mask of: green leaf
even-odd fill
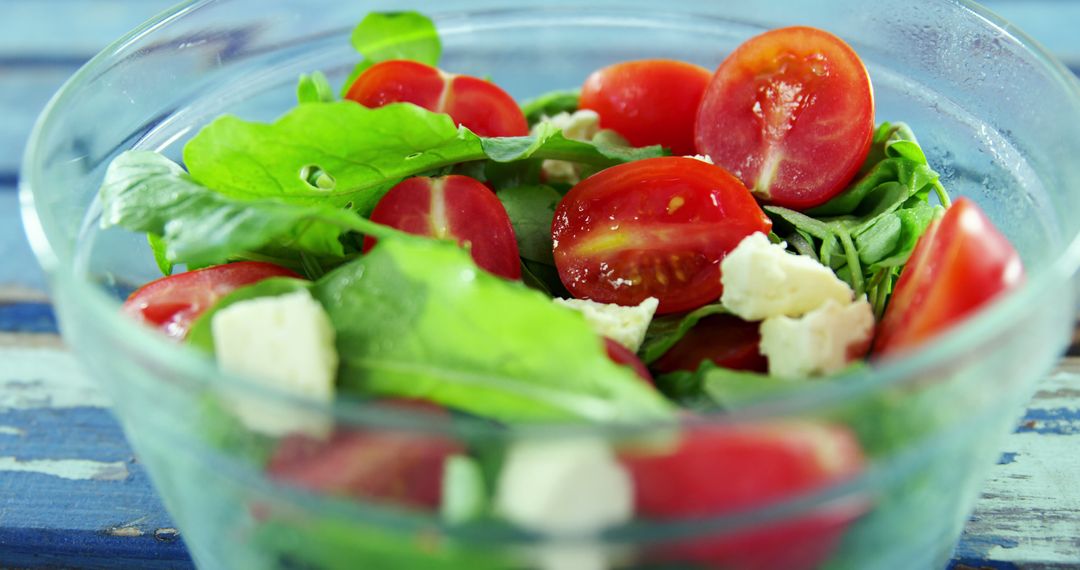
[[[147,237],[148,243],[151,248],[155,262],[162,274],[167,276],[172,274],[174,264],[167,258],[167,245],[163,237],[156,233],[147,233]]]
[[[676,315],[655,317],[651,322],[645,336],[645,339],[639,351],[642,361],[646,364],[651,364],[661,357],[689,332],[702,318],[712,315],[727,314],[727,310],[722,305],[718,303],[701,307],[684,315]]]
[[[329,102],[335,99],[333,91],[326,77],[323,73],[317,71],[310,74],[302,74],[299,79],[297,89],[297,99],[300,104],[318,102]]]
[[[184,148],[184,158],[192,177],[202,184],[228,196],[247,199],[274,197],[291,203],[353,208],[363,215],[368,214],[386,191],[403,178],[442,166],[484,158],[478,137],[466,131],[460,132],[449,116],[430,112],[410,104],[394,104],[370,110],[349,100],[329,103],[310,103],[298,106],[272,124],[248,122],[232,116],[222,116],[203,129]],[[322,173],[330,181],[326,184],[313,184],[313,173]]]
[[[899,241],[902,226],[899,216],[895,214],[888,214],[879,218],[865,231],[855,236],[855,242],[861,264],[869,265],[881,260],[891,254],[895,249]]]
[[[128,151],[118,156],[109,166],[101,189],[102,227],[120,226],[130,230],[159,235],[164,245],[164,259],[171,263],[186,263],[190,265],[206,265],[224,262],[236,256],[273,246],[289,251],[304,251],[317,256],[342,258],[344,250],[338,237],[345,231],[360,231],[390,235],[398,232],[366,220],[351,212],[319,206],[299,206],[272,200],[236,201],[218,194],[194,182],[180,166],[161,155],[147,151]]]
[[[544,116],[550,117],[563,112],[572,113],[578,109],[579,104],[580,90],[563,90],[548,92],[521,104],[521,108],[530,126],[536,125]]]
[[[630,372],[609,360],[596,336],[579,312],[556,306],[545,295],[478,270],[467,253],[451,244],[407,236],[381,240],[368,254],[328,274],[314,289],[315,296],[323,303],[335,327],[341,363],[339,382],[342,390],[386,396],[425,399],[480,416],[508,422],[592,421],[599,422],[638,421],[673,417],[670,404]]]
[[[518,244],[520,257],[536,262],[554,265],[551,227],[556,207],[561,199],[561,195],[552,188],[545,186],[511,188],[499,191],[496,195],[502,203],[510,219]]]
[[[302,104],[271,124],[244,121],[230,115],[216,119],[191,140],[184,149],[184,159],[194,180],[224,195],[243,199],[274,198],[290,203],[354,209],[362,215],[368,215],[380,198],[395,184],[404,178],[463,163],[488,159],[500,162],[555,158],[603,167],[664,154],[660,147],[634,149],[567,140],[555,129],[542,129],[536,135],[523,137],[481,138],[466,129],[456,127],[449,116],[431,112],[406,102],[369,109],[350,101]]]
[[[734,409],[786,391],[805,388],[808,383],[804,381],[794,381],[753,372],[741,371],[719,367],[709,361],[704,361],[696,372],[680,371],[657,376],[655,380],[657,386],[665,395],[682,404],[699,410]]]
[[[214,305],[204,312],[193,322],[186,339],[189,344],[210,354],[215,353],[212,330],[212,320],[218,311],[238,302],[264,297],[274,297],[296,292],[302,290],[310,290],[312,283],[304,280],[285,277],[277,277],[263,280],[253,284],[234,290],[217,301]]]
[[[374,64],[383,61],[401,59],[416,61],[437,67],[441,53],[441,42],[435,25],[428,17],[416,12],[373,12],[368,14],[352,32],[351,41],[353,47],[365,57],[354,69],[342,88],[340,96],[344,97],[357,77]]]
[[[919,238],[924,234],[931,222],[943,215],[945,210],[941,206],[919,203],[908,208],[899,210],[893,215],[899,220],[900,228],[899,235],[893,248],[888,254],[870,264],[868,270],[875,271],[885,268],[898,267],[906,263],[917,243]]]
[[[569,298],[573,296],[565,289],[557,270],[554,265],[523,259],[522,261],[523,281],[527,287],[537,290],[550,297]]]

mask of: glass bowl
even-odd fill
[[[438,3],[225,0],[189,2],[161,15],[100,53],[58,93],[37,124],[23,165],[21,197],[28,234],[50,280],[65,339],[110,394],[126,433],[176,521],[195,561],[202,568],[873,568],[934,568],[946,563],[1002,435],[1013,426],[1035,380],[1050,369],[1069,338],[1074,312],[1073,274],[1080,259],[1080,134],[1080,91],[1074,78],[1032,41],[997,17],[968,2],[922,0],[869,6],[854,0],[665,3],[619,0],[518,2],[450,1]],[[126,148],[156,149],[174,158],[198,128],[225,111],[253,120],[270,120],[293,105],[297,74],[321,69],[338,85],[359,58],[347,41],[352,27],[367,11],[411,8],[431,14],[444,37],[444,69],[492,78],[520,100],[554,88],[577,87],[591,70],[625,59],[668,56],[713,68],[736,44],[768,28],[797,24],[823,27],[848,41],[864,59],[874,82],[878,119],[910,123],[950,192],[975,199],[1020,250],[1029,274],[1023,288],[913,353],[781,396],[735,405],[729,412],[670,425],[615,428],[551,426],[512,430],[406,408],[355,404],[318,407],[223,375],[204,357],[145,330],[117,313],[124,290],[159,276],[143,237],[116,230],[99,231],[96,193],[108,161]],[[639,519],[590,533],[544,533],[489,519],[457,524],[390,488],[441,471],[440,463],[401,462],[402,450],[444,445],[496,458],[521,441],[655,441],[639,453],[664,454],[673,441],[699,434],[773,429],[779,426],[843,431],[856,439],[866,462],[846,479],[725,510],[666,520]],[[264,465],[277,442],[248,431],[227,410],[235,397],[324,416],[370,451],[350,467],[384,474],[350,497],[318,492],[268,476]],[[729,469],[708,470],[718,489],[730,484],[732,474],[758,468],[732,460]]]

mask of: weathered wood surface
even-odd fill
[[[105,400],[62,346],[45,292],[45,284],[22,234],[14,188],[23,144],[33,120],[53,91],[92,53],[154,13],[172,4],[172,0],[0,0],[0,319],[0,567],[191,568],[183,544],[109,411]],[[1022,422],[1005,443],[1000,462],[995,466],[950,566],[957,568],[1080,568],[1080,454],[1080,359],[1066,359],[1055,373],[1044,379]],[[1072,69],[1080,69],[1080,0],[999,0],[986,3],[1059,55]]]

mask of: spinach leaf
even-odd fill
[[[297,89],[297,99],[300,104],[316,102],[329,102],[335,99],[332,89],[326,77],[323,73],[317,71],[310,74],[302,74],[299,79]]]
[[[354,29],[351,35],[351,42],[354,48],[365,57],[354,69],[342,87],[341,96],[345,96],[356,78],[373,65],[382,61],[401,59],[416,61],[437,67],[441,52],[441,42],[434,24],[430,19],[418,12],[371,12]]]
[[[532,158],[568,160],[603,167],[664,154],[660,147],[630,148],[568,140],[555,128],[539,129],[536,134],[522,137],[482,138],[464,128],[459,129],[447,115],[434,113],[405,102],[369,109],[350,101],[301,104],[271,124],[248,122],[229,115],[216,119],[191,140],[184,149],[184,160],[194,180],[224,195],[243,199],[276,198],[294,204],[314,204],[352,209],[367,216],[384,193],[402,179],[462,163],[484,160],[508,162]]]
[[[709,361],[704,361],[696,371],[679,371],[657,376],[655,380],[658,389],[670,398],[685,406],[701,410],[727,410],[746,405],[781,392],[805,388],[808,383],[804,380],[796,381],[770,376],[754,372],[740,371],[719,367]]]
[[[497,196],[502,203],[510,219],[518,244],[520,256],[525,259],[554,266],[551,226],[556,207],[561,199],[560,194],[550,187],[544,186],[510,188],[499,191]]]
[[[709,315],[726,314],[727,310],[722,305],[718,303],[704,306],[683,315],[660,316],[655,318],[651,321],[643,343],[639,351],[642,361],[646,364],[651,364],[661,357],[689,332],[701,319]]]
[[[299,206],[272,200],[239,201],[225,197],[194,182],[180,166],[161,155],[148,151],[128,151],[118,156],[109,166],[101,189],[102,227],[120,226],[133,231],[146,232],[160,237],[152,238],[156,252],[168,263],[186,263],[190,265],[206,265],[220,263],[239,255],[275,245],[288,251],[304,251],[314,255],[341,259],[345,253],[339,237],[345,231],[360,231],[391,235],[398,232],[366,220],[349,211],[317,206]]]
[[[554,265],[523,259],[522,264],[523,281],[527,287],[540,291],[550,297],[567,298],[572,297],[563,284],[557,270]]]
[[[530,126],[536,125],[544,116],[550,117],[563,112],[572,113],[578,109],[580,90],[560,90],[546,93],[521,104],[521,108]]]
[[[220,299],[193,322],[186,339],[189,344],[210,354],[215,353],[212,330],[212,319],[217,312],[235,303],[262,297],[275,297],[311,288],[311,283],[304,280],[285,277],[278,277],[264,280],[235,290]]]
[[[316,284],[313,292],[327,310],[337,332],[337,347],[342,361],[338,380],[342,391],[377,395],[425,399],[473,414],[507,422],[586,421],[636,421],[672,417],[671,404],[627,370],[611,362],[581,314],[555,305],[544,295],[478,270],[467,253],[452,244],[409,236],[390,239],[383,239],[366,255],[335,270]]]

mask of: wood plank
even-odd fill
[[[191,563],[178,532],[157,498],[144,469],[134,457],[99,388],[85,377],[79,364],[64,350],[52,348],[0,347],[0,489],[0,567],[159,568],[192,568]]]

